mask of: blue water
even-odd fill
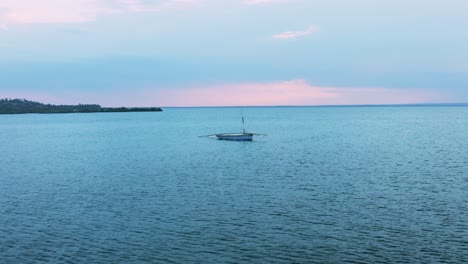
[[[236,108],[167,108],[161,113],[118,113],[39,115],[0,115],[0,263],[343,263],[468,263],[468,107],[328,107],[322,108],[292,107],[288,108],[245,108],[247,131],[269,134],[252,142],[232,142],[198,137],[199,135],[240,131],[240,110]]]

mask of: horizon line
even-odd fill
[[[252,108],[259,107],[257,108],[266,107],[380,107],[384,106],[391,107],[397,107],[402,106],[400,107],[411,106],[468,106],[468,102],[459,102],[455,103],[413,103],[391,104],[347,104],[325,105],[251,105],[247,106],[243,105],[221,106],[159,106],[157,107],[172,108],[237,108],[241,107],[248,108]]]
[[[384,104],[335,104],[313,105],[229,105],[203,106],[204,105],[195,106],[143,106],[145,107],[184,108],[236,108],[243,107],[247,108],[264,107],[376,107],[385,106],[389,107],[391,106],[395,107],[402,106],[402,107],[407,106],[468,106],[468,102],[443,102],[445,103],[437,102],[432,103],[406,103]],[[25,98],[0,98],[0,100],[25,100],[40,103],[42,104],[55,105],[50,103],[35,101],[34,99],[30,100]],[[141,106],[103,106],[98,103],[78,103],[78,105],[89,105],[94,104],[99,105],[103,107],[143,107]],[[54,104],[56,105],[68,105],[63,103],[61,104]],[[72,105],[74,104],[67,104]]]

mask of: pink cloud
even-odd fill
[[[380,88],[343,88],[312,86],[303,80],[292,80],[290,81],[285,81],[262,83],[251,83],[229,84],[206,87],[196,87],[184,89],[167,89],[159,90],[147,93],[148,98],[154,98],[156,105],[165,106],[236,106],[240,105],[247,106],[303,105],[337,105],[370,104],[398,104],[415,103],[438,102],[447,100],[447,97],[442,94],[421,90],[404,90]]]
[[[307,29],[302,31],[289,31],[273,35],[272,38],[275,39],[282,40],[287,39],[291,39],[305,36],[310,35],[317,32],[320,29],[316,26],[311,26]]]
[[[248,5],[257,5],[264,4],[279,3],[292,2],[295,0],[247,0],[243,2]]]
[[[17,24],[50,23],[80,23],[94,21],[100,15],[109,15],[125,13],[150,12],[160,11],[165,9],[185,6],[196,3],[199,0],[166,0],[151,4],[143,0],[51,0],[29,1],[25,0],[21,1],[15,0],[2,0],[0,3],[0,25]]]
[[[122,90],[102,92],[98,91],[90,92],[56,92],[52,94],[33,92],[0,92],[0,98],[24,98],[47,103],[62,104],[97,103],[106,106],[209,106],[274,106],[297,105],[345,105],[390,104],[403,104],[445,102],[455,101],[446,94],[423,90],[406,90],[383,88],[331,87],[313,86],[303,80],[291,80],[287,81],[248,83],[241,83],[225,84],[202,87],[196,87],[135,90]]]
[[[7,24],[49,23],[53,23],[55,22],[68,23],[85,22],[94,19],[98,8],[96,0],[59,0],[29,1],[2,0],[0,3],[0,10],[4,10],[0,14],[0,22]]]
[[[273,105],[296,104],[306,104],[309,99],[324,99],[334,95],[318,89],[311,89],[305,81],[297,80],[292,81],[265,83],[252,83],[230,84],[208,87],[199,87],[184,89],[169,89],[158,92],[159,100],[161,104],[180,106],[197,106],[201,105],[212,106],[255,105]]]

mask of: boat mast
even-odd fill
[[[243,134],[245,134],[245,125],[243,113],[243,107],[241,107],[241,112],[242,120],[242,124]]]

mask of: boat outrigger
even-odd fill
[[[201,137],[215,137],[220,140],[241,141],[252,141],[254,135],[265,136],[267,135],[265,134],[251,133],[246,132],[245,129],[245,123],[243,114],[243,110],[241,108],[242,120],[242,132],[238,133],[225,133],[215,134],[200,136]]]

